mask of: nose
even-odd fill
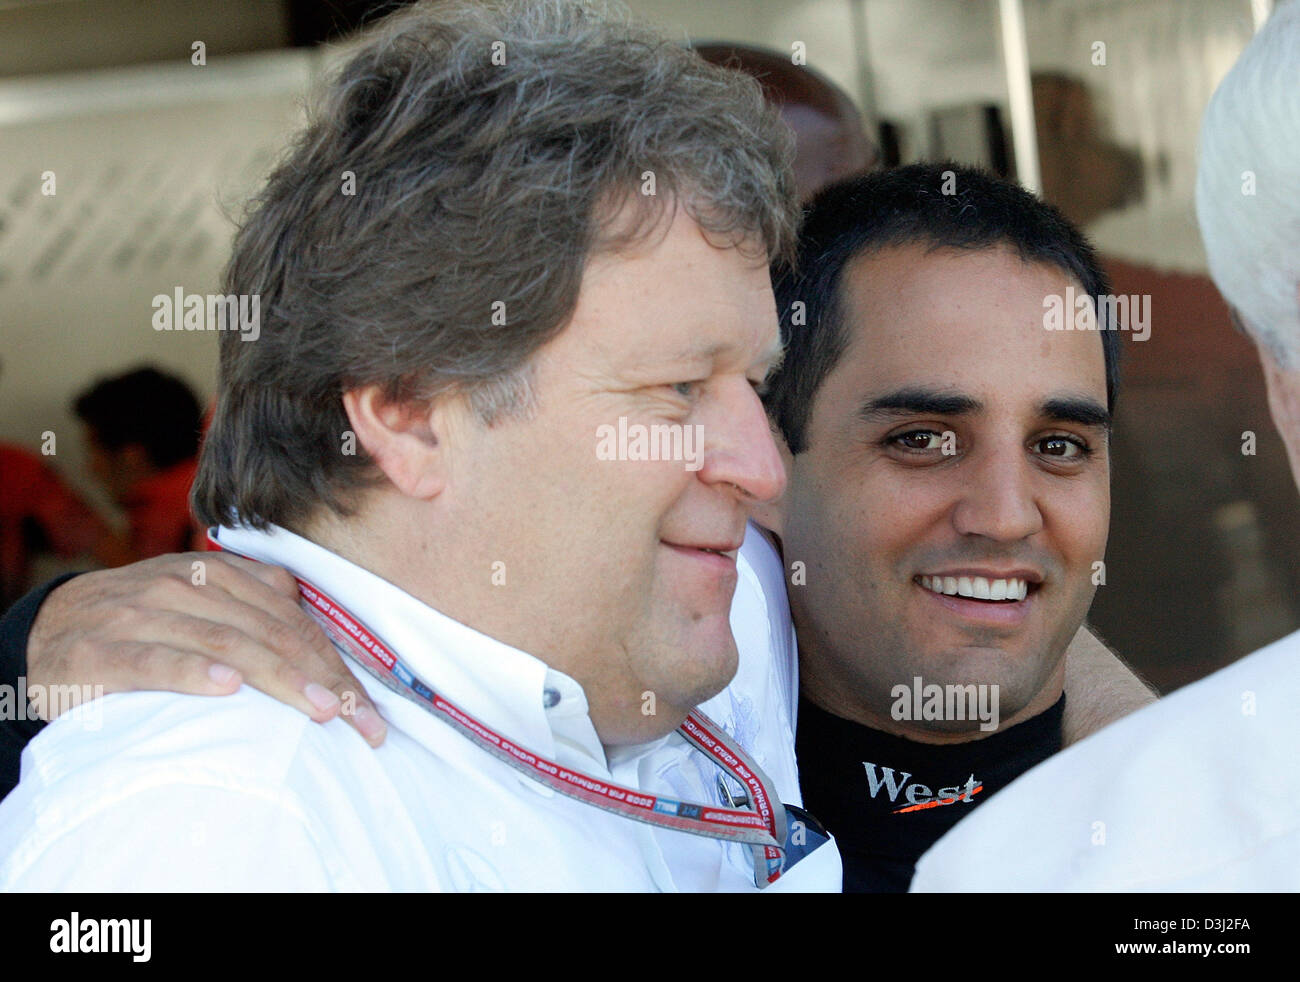
[[[764,407],[750,384],[742,378],[727,386],[726,397],[717,401],[713,410],[704,421],[704,458],[699,474],[700,480],[712,484],[732,484],[746,496],[760,502],[775,501],[783,494],[786,484],[785,468],[773,439]]]
[[[1043,517],[1036,499],[1034,473],[1022,447],[1008,443],[1004,446],[989,447],[967,459],[961,478],[962,482],[958,503],[953,513],[953,525],[960,534],[980,536],[993,540],[1009,542],[1021,540],[1043,529]]]

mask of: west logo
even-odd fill
[[[880,766],[878,772],[876,763],[864,762],[870,795],[875,800],[883,788],[891,802],[898,803],[900,793],[907,804],[893,811],[895,815],[953,804],[959,801],[971,803],[974,795],[982,791],[983,787],[972,774],[964,785],[941,788],[937,793],[924,784],[911,782],[911,773],[902,772],[901,777],[890,767]]]
[[[979,729],[986,732],[996,730],[999,725],[999,688],[997,684],[938,685],[934,683],[925,684],[920,676],[913,678],[913,685],[898,684],[892,688],[891,695],[895,700],[891,708],[891,717],[896,720],[981,720]]]

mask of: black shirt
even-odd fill
[[[76,574],[69,574],[58,577],[33,590],[15,603],[0,619],[0,685],[10,686],[9,691],[16,694],[27,688],[18,681],[27,672],[26,657],[27,639],[42,603],[53,590]],[[0,798],[6,796],[19,781],[21,754],[26,745],[46,724],[24,712],[24,719],[6,718],[0,722]]]
[[[961,818],[1024,772],[1061,750],[1061,725],[1065,702],[1064,694],[1054,706],[1035,717],[983,739],[957,744],[937,745],[914,742],[835,716],[801,698],[798,720],[797,753],[804,806],[835,836],[844,862],[844,892],[906,892],[919,857]]]

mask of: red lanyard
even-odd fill
[[[304,608],[337,644],[386,686],[431,712],[484,750],[530,778],[562,794],[629,819],[698,835],[748,844],[754,856],[755,882],[760,888],[777,880],[782,872],[786,825],[785,809],[780,800],[769,792],[767,777],[739,747],[731,745],[720,727],[699,710],[693,710],[677,731],[746,788],[753,809],[703,805],[650,794],[605,781],[561,765],[518,745],[450,702],[412,672],[388,646],[340,604],[305,579],[295,576]],[[228,548],[209,535],[221,550]]]

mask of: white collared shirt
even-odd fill
[[[1300,778],[1296,778],[1295,755],[1300,739],[1300,635],[1299,631],[1107,727],[1036,766],[959,822],[919,860],[912,891],[1065,891],[1186,892],[1295,891],[1300,888]]]
[[[427,712],[355,668],[355,673],[390,726],[386,743],[374,751],[341,719],[320,725],[246,685],[234,696],[213,699],[164,693],[114,694],[99,701],[96,733],[84,733],[89,716],[63,715],[24,750],[21,783],[0,806],[0,890],[515,890],[754,890],[752,860],[747,848],[627,820],[555,792],[512,769]],[[646,745],[606,753],[597,736],[581,685],[541,661],[444,616],[384,580],[285,530],[221,529],[221,544],[245,555],[286,566],[340,601],[448,699],[519,744],[566,767],[622,785],[701,802],[719,803],[718,770],[676,733]],[[736,681],[701,708],[731,732],[769,776],[783,801],[800,804],[794,755],[795,655],[780,560],[752,526],[738,560],[739,580],[732,616],[742,657]],[[839,890],[841,865],[833,841],[810,855],[776,885],[784,889]]]

